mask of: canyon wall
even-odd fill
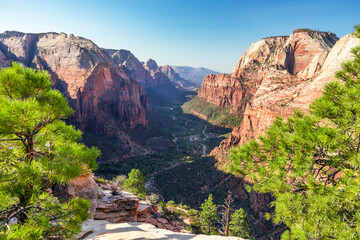
[[[134,128],[139,125],[143,125],[147,124],[145,114],[148,107],[146,97],[139,83],[129,77],[122,68],[119,68],[109,55],[88,39],[62,33],[27,34],[16,32],[6,32],[0,35],[0,49],[9,60],[22,62],[25,66],[48,70],[53,79],[56,87],[68,98],[70,105],[75,111],[75,116],[70,119],[71,122],[83,131],[88,131],[98,134],[115,134],[119,129],[126,128]]]
[[[68,119],[69,123],[84,131],[84,142],[92,146],[94,145],[100,147],[106,157],[102,157],[98,161],[114,162],[131,157],[152,153],[151,149],[138,144],[126,133],[127,129],[133,129],[139,126],[149,125],[145,115],[150,109],[144,86],[152,83],[153,79],[147,71],[143,69],[142,64],[140,70],[134,69],[136,65],[131,57],[131,53],[127,55],[126,68],[119,65],[118,55],[121,51],[112,55],[106,50],[100,48],[90,40],[72,35],[52,33],[28,34],[17,32],[6,32],[0,35],[0,67],[6,67],[10,65],[10,61],[22,62],[25,66],[40,69],[47,70],[54,82],[56,88],[60,90],[67,98],[70,105],[76,113]],[[110,151],[105,147],[111,143],[117,147]]]
[[[211,153],[217,160],[217,168],[227,160],[230,149],[235,146],[239,146],[248,141],[255,138],[264,133],[278,115],[282,115],[285,119],[297,109],[307,113],[311,104],[316,98],[320,97],[325,84],[335,79],[335,72],[341,69],[341,63],[351,59],[350,49],[360,44],[360,40],[350,34],[338,39],[335,34],[308,30],[295,30],[290,36],[273,37],[261,39],[253,44],[240,58],[231,74],[208,75],[205,79],[197,96],[206,101],[217,105],[231,108],[232,112],[243,116],[242,124],[233,129],[229,139],[222,141],[219,147],[214,149]],[[230,183],[229,188],[248,206],[244,206],[253,224],[256,233],[265,232],[267,236],[278,236],[285,230],[287,226],[275,226],[266,222],[263,215],[271,211],[270,202],[274,199],[268,194],[260,194],[252,191],[248,194],[245,188],[246,182],[233,176],[229,178]],[[259,234],[259,239],[265,239],[264,235]]]
[[[325,60],[327,55],[335,43],[338,39],[335,34],[325,32],[305,31],[295,30],[289,37],[285,36],[264,38],[252,44],[248,50],[241,56],[234,69],[231,75],[224,74],[216,75],[210,75],[205,78],[201,88],[200,88],[198,96],[206,100],[219,106],[224,106],[231,107],[233,113],[243,114],[246,107],[258,90],[263,85],[263,81],[267,81],[271,80],[275,85],[294,84],[303,81],[312,77],[318,72]]]
[[[240,126],[233,130],[228,143],[228,147],[234,144],[242,144],[253,138],[257,137],[264,132],[272,123],[276,116],[281,114],[285,119],[289,116],[297,109],[307,112],[312,102],[317,98],[321,96],[324,85],[329,82],[335,80],[334,74],[341,69],[341,63],[351,59],[350,49],[360,44],[360,41],[348,35],[339,40],[333,47],[325,59],[313,65],[321,66],[315,73],[309,72],[305,72],[312,67],[310,64],[302,73],[309,74],[312,77],[304,78],[299,77],[292,82],[287,79],[279,84],[275,80],[270,78],[263,82],[249,105],[246,109],[243,122]]]
[[[153,78],[148,70],[145,69],[143,65],[130,51],[121,49],[122,50],[110,50],[108,49],[106,50],[118,66],[122,68],[127,74],[130,77],[137,80],[137,81],[145,86],[155,86],[161,84],[158,80]]]
[[[331,33],[306,30],[296,30],[288,37],[273,37],[262,39],[252,44],[250,48],[241,56],[231,75],[225,75],[209,76],[205,79],[199,95],[208,101],[218,105],[230,106],[234,111],[244,116],[241,125],[235,128],[228,139],[223,141],[218,149],[213,150],[212,154],[220,156],[221,149],[229,149],[234,146],[240,145],[263,134],[277,116],[282,115],[285,119],[292,114],[296,108],[307,113],[312,102],[317,98],[321,96],[324,85],[330,81],[335,80],[335,72],[340,70],[342,62],[352,59],[350,49],[358,45],[360,41],[350,34],[343,37],[339,40],[335,35]],[[236,80],[244,85],[239,84]]]

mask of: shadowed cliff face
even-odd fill
[[[8,61],[6,57],[0,49],[0,68],[8,67],[10,66],[10,62]]]
[[[15,32],[6,32],[0,35],[0,49],[8,59],[21,62],[27,66],[47,70],[51,74],[56,86],[68,99],[70,104],[75,109],[75,116],[70,119],[70,122],[78,127],[82,130],[98,134],[114,134],[118,131],[124,128],[134,128],[139,125],[143,125],[147,124],[145,117],[146,110],[148,107],[146,98],[142,89],[136,81],[129,78],[125,71],[116,64],[106,51],[101,49],[89,40],[71,35],[53,33],[37,34],[27,34]]]
[[[152,86],[157,85],[172,85],[170,79],[162,72],[160,67],[157,64],[155,60],[151,59],[149,59],[143,66],[150,74],[155,81],[157,83]]]
[[[143,65],[130,51],[121,49],[123,50],[106,50],[115,62],[119,66],[124,69],[128,76],[132,78],[137,80],[140,83],[146,86],[149,86],[158,85],[158,83],[157,79],[152,78],[150,72],[145,69]]]

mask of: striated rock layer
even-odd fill
[[[75,117],[70,121],[84,131],[89,131],[98,134],[102,133],[109,134],[115,134],[119,129],[126,128],[134,128],[139,125],[143,125],[147,124],[145,117],[147,107],[147,99],[139,83],[129,77],[122,68],[119,68],[106,52],[89,40],[71,35],[53,33],[37,34],[27,34],[15,32],[6,32],[0,35],[0,49],[8,59],[21,62],[28,67],[33,67],[46,70],[50,72],[57,88],[67,97],[71,106],[75,111]]]
[[[350,34],[343,37],[337,41],[337,37],[333,34],[329,33],[297,30],[289,37],[274,37],[260,40],[252,45],[241,57],[236,65],[232,74],[229,78],[240,78],[252,71],[248,68],[256,68],[256,74],[254,78],[249,78],[248,81],[253,83],[252,90],[246,89],[247,92],[252,92],[250,100],[244,104],[243,109],[244,118],[240,126],[236,127],[232,132],[229,139],[222,142],[219,149],[218,147],[211,153],[218,156],[222,148],[228,149],[237,145],[241,145],[265,132],[267,128],[271,125],[276,116],[281,115],[286,118],[292,114],[296,108],[307,113],[312,102],[317,98],[321,96],[324,85],[330,81],[335,80],[335,72],[339,70],[343,62],[351,59],[350,49],[360,44],[359,40],[355,38]],[[231,95],[227,94],[223,95],[223,99],[232,96],[232,101],[236,103],[236,96],[244,94],[244,90],[240,91],[236,90]],[[238,106],[230,104],[231,107],[238,109]],[[226,89],[225,94],[232,90]]]
[[[338,39],[335,34],[322,32],[308,32],[294,31],[289,37],[285,36],[265,38],[253,43],[250,47],[240,58],[231,75],[221,74],[216,76],[210,75],[205,78],[201,88],[200,88],[198,96],[206,100],[219,106],[223,106],[232,107],[232,113],[243,114],[246,107],[258,90],[264,81],[271,79],[277,85],[287,82],[288,85],[297,83],[313,77],[321,67],[325,60],[327,55],[335,43]]]

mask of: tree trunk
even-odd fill
[[[226,220],[225,235],[226,236],[228,236],[229,225],[230,217],[230,205],[228,209],[227,207]]]
[[[27,198],[26,196],[26,192],[24,195],[20,195],[19,198],[19,207],[22,208],[23,208],[20,212],[17,219],[21,225],[25,223],[28,217],[27,216],[26,210],[24,208],[28,206],[29,202],[28,196]]]

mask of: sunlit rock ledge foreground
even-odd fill
[[[93,240],[124,240],[157,239],[163,239],[196,240],[241,240],[241,238],[233,237],[218,236],[212,235],[199,235],[183,233],[175,232],[168,230],[158,228],[148,223],[131,222],[121,223],[110,223],[106,221],[100,220],[87,220],[83,225],[83,232],[79,235],[80,239]]]
[[[205,235],[197,235],[184,233],[185,230],[174,222],[168,220],[163,216],[157,212],[157,206],[141,200],[133,194],[119,189],[118,193],[113,195],[110,190],[102,190],[95,181],[94,176],[90,174],[78,177],[70,182],[66,190],[69,197],[78,197],[90,199],[91,204],[91,218],[82,224],[82,231],[78,234],[77,239],[92,239],[96,240],[105,239],[113,240],[142,239],[193,239],[197,240],[206,239],[217,239],[221,240],[226,239],[241,239],[236,237],[211,236]],[[103,188],[110,187],[104,185]]]

